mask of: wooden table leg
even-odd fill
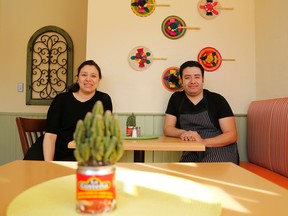
[[[145,158],[145,151],[141,151],[138,150],[134,151],[134,162],[143,162],[144,164]]]

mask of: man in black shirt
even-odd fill
[[[183,140],[190,140],[205,144],[206,152],[183,152],[180,162],[232,162],[239,165],[239,156],[237,146],[237,130],[234,115],[228,103],[224,97],[219,94],[203,89],[204,81],[204,69],[201,64],[195,61],[187,61],[180,66],[180,74],[184,91],[173,93],[169,100],[166,112],[163,131],[166,136],[177,137],[181,138]]]

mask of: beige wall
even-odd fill
[[[256,16],[256,23],[255,27],[256,31],[256,73],[257,99],[265,99],[279,97],[288,97],[288,66],[287,61],[288,39],[288,24],[287,26],[288,15],[287,11],[288,5],[288,0],[276,0],[272,1],[268,0],[255,0]]]
[[[178,66],[186,60],[196,59],[200,50],[205,47],[212,46],[219,50],[223,58],[235,58],[235,62],[223,61],[221,67],[215,72],[205,73],[205,88],[221,93],[230,103],[234,112],[239,114],[246,113],[250,101],[255,99],[256,95],[255,64],[255,9],[253,0],[220,0],[222,7],[233,7],[233,11],[222,10],[220,15],[212,20],[204,19],[198,12],[197,8],[198,0],[163,0],[156,3],[169,3],[171,7],[156,7],[155,11],[148,17],[140,17],[135,15],[130,8],[130,1],[115,1],[112,8],[110,1],[102,1],[88,0],[87,52],[87,57],[95,59],[103,69],[104,77],[100,87],[111,95],[115,105],[115,112],[151,112],[161,113],[165,112],[167,101],[171,94],[162,86],[161,79],[162,74],[165,69],[172,66]],[[167,57],[167,61],[154,61],[148,70],[139,72],[132,69],[128,63],[128,53],[136,46],[146,46],[152,51],[155,57]],[[164,19],[172,14],[181,17],[188,26],[201,27],[199,31],[187,30],[185,35],[177,40],[168,39],[162,34],[161,25]]]
[[[64,29],[71,37],[74,44],[74,71],[81,62],[86,59],[86,37],[87,15],[87,0],[24,0],[0,0],[0,74],[1,78],[0,93],[1,103],[0,108],[0,112],[36,112],[43,113],[47,111],[47,106],[29,106],[25,105],[25,92],[17,92],[17,83],[22,83],[26,84],[26,55],[27,45],[30,38],[37,30],[45,26],[54,25]]]
[[[233,7],[234,11],[223,11],[221,15],[214,20],[207,21],[200,17],[195,7],[198,0],[162,0],[156,2],[172,4],[170,8],[157,8],[153,14],[146,18],[137,17],[130,11],[130,1],[125,0],[114,1],[111,8],[111,1],[83,0],[0,0],[0,74],[1,78],[0,91],[0,113],[7,112],[14,112],[1,118],[1,159],[6,162],[19,158],[12,149],[17,148],[21,154],[18,134],[16,130],[14,117],[18,113],[46,113],[48,106],[25,106],[25,92],[17,93],[17,82],[26,82],[26,51],[28,40],[35,31],[47,25],[55,25],[64,29],[69,33],[74,43],[74,70],[85,57],[94,58],[102,67],[104,75],[100,88],[111,94],[117,112],[140,111],[144,113],[155,112],[162,112],[171,93],[163,89],[159,80],[163,70],[168,66],[180,64],[186,59],[195,58],[199,50],[205,46],[215,46],[225,58],[235,58],[236,62],[223,62],[221,67],[214,73],[206,73],[205,84],[207,88],[222,93],[229,101],[236,114],[246,113],[248,105],[251,100],[286,96],[287,88],[287,76],[286,52],[288,44],[288,25],[286,25],[288,0],[280,0],[271,1],[265,0],[220,0],[222,6]],[[148,72],[138,73],[132,70],[127,63],[128,53],[135,45],[145,45],[153,51],[155,56],[161,56],[169,58],[164,62],[153,62]],[[187,24],[201,27],[200,31],[187,31],[185,36],[177,41],[171,41],[163,37],[159,25],[165,17],[172,14],[182,16]],[[239,131],[241,158],[246,160],[246,150],[245,141],[246,137],[245,122],[237,126]],[[87,8],[88,2],[90,7],[87,16]],[[145,107],[141,101],[145,101]],[[162,131],[158,125],[158,131]]]
[[[222,11],[221,15],[214,20],[207,21],[200,17],[195,7],[198,0],[191,1],[183,0],[169,0],[160,2],[172,4],[169,8],[156,8],[153,14],[146,18],[139,18],[130,11],[130,1],[115,1],[112,8],[109,1],[89,1],[88,26],[87,22],[87,0],[52,0],[48,1],[40,0],[0,0],[0,73],[1,77],[0,94],[1,101],[0,112],[24,112],[43,113],[47,112],[47,106],[25,106],[25,92],[17,93],[17,82],[26,83],[26,51],[28,40],[35,31],[46,25],[56,25],[66,30],[73,39],[75,51],[75,59],[74,70],[84,58],[94,58],[99,63],[103,70],[104,78],[100,88],[111,94],[117,112],[137,111],[146,112],[162,112],[170,95],[161,85],[159,80],[162,72],[166,67],[178,65],[187,59],[195,58],[199,50],[205,46],[213,46],[219,49],[223,57],[236,58],[236,62],[223,62],[221,68],[214,73],[207,73],[205,79],[205,86],[210,89],[221,93],[228,99],[235,113],[246,113],[248,105],[251,100],[286,96],[287,88],[287,70],[286,57],[288,34],[287,16],[286,9],[288,5],[288,1],[282,0],[276,0],[272,3],[267,0],[221,0],[222,6],[233,7],[234,11]],[[149,71],[141,73],[134,72],[127,64],[128,53],[135,45],[144,45],[148,47],[158,56],[168,57],[168,61],[154,62]],[[163,37],[159,24],[167,16],[172,14],[181,16],[187,24],[201,27],[201,31],[187,31],[185,36],[177,41],[172,41]],[[88,42],[86,53],[86,29]]]

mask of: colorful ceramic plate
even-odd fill
[[[162,23],[162,31],[165,36],[170,39],[178,39],[185,35],[186,29],[184,28],[180,28],[186,26],[185,22],[179,17],[177,16],[168,16],[167,19],[166,17]]]
[[[216,49],[212,47],[205,47],[199,52],[198,57],[198,62],[203,66],[205,71],[210,72],[217,70],[221,65],[222,61],[222,58],[220,52]]]
[[[155,8],[155,0],[131,0],[131,8],[132,10],[137,16],[144,17],[148,16],[154,12]]]
[[[162,83],[165,88],[169,91],[173,92],[182,90],[183,89],[180,76],[179,69],[178,67],[169,67],[163,72],[162,77]]]
[[[210,0],[211,1],[205,0],[200,0],[198,3],[198,11],[203,18],[208,19],[213,19],[217,17],[220,14],[221,10],[221,6],[219,2],[218,1]]]
[[[134,70],[141,71],[148,69],[152,63],[152,60],[148,59],[153,57],[151,50],[149,48],[142,46],[137,46],[131,50],[129,54],[128,59],[129,64]]]

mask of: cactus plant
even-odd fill
[[[111,111],[107,110],[104,114],[102,101],[97,101],[94,106],[92,112],[88,112],[83,120],[78,120],[75,131],[73,136],[76,143],[76,148],[74,152],[75,157],[79,165],[86,166],[98,166],[115,164],[122,156],[124,152],[123,143],[118,117],[116,114],[112,115]]]
[[[127,127],[131,127],[129,126],[135,127],[136,125],[136,115],[135,117],[134,113],[133,113],[127,117],[126,124]]]

